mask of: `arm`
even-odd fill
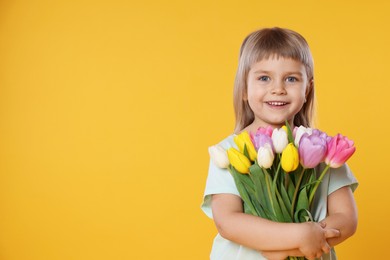
[[[238,196],[230,194],[217,194],[212,196],[212,206],[213,217],[217,228],[221,236],[236,243],[252,248],[259,251],[268,251],[293,250],[297,252],[301,251],[309,260],[321,256],[324,252],[328,253],[330,248],[326,240],[327,237],[338,236],[338,231],[331,229],[323,229],[320,224],[312,222],[298,223],[280,223],[243,213],[243,207],[241,199]]]
[[[335,191],[328,196],[328,216],[322,221],[326,226],[328,228],[332,228],[336,229],[340,231],[340,237],[331,238],[327,240],[330,246],[334,246],[342,242],[354,234],[356,230],[357,226],[357,210],[355,201],[351,190],[349,186],[345,186]]]

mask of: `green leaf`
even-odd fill
[[[279,222],[284,222],[284,218],[278,201],[276,197],[276,193],[274,188],[272,186],[272,179],[268,172],[266,171],[264,171],[267,188],[267,192],[269,197],[270,197],[271,206],[276,217]]]
[[[268,194],[266,185],[265,174],[261,167],[256,163],[250,167],[251,178],[254,184],[257,199],[263,210],[266,215],[266,218],[272,220],[277,221],[273,212],[272,206],[271,199]]]
[[[282,186],[281,184],[280,189],[280,193],[283,200],[284,204],[286,207],[289,213],[291,210],[291,201],[283,184]]]
[[[255,191],[255,187],[253,182],[249,174],[242,174],[238,172],[237,172],[238,173],[237,175],[240,180],[246,188],[249,191],[247,192],[254,193]]]
[[[293,134],[291,128],[291,127],[288,122],[287,120],[286,120],[285,124],[286,122],[287,131],[288,139],[289,143],[294,143],[294,139]]]
[[[310,187],[308,189],[308,194],[310,194],[313,187],[311,186],[316,182],[317,178],[316,175],[316,171],[314,168],[311,174],[309,179],[308,184],[310,184]]]
[[[290,177],[290,175],[286,174],[287,182],[287,192],[291,202],[293,198],[294,197],[295,187],[295,186],[292,181]]]
[[[276,196],[278,200],[283,216],[284,222],[293,222],[292,216],[290,215],[290,211],[291,205],[289,209],[288,207],[285,203],[282,197],[278,191],[277,189],[276,192]]]
[[[307,191],[307,194],[310,194],[312,189],[314,185],[318,182],[316,178],[316,173],[315,169],[307,169],[305,173],[304,185],[302,185],[302,188],[306,187]]]
[[[266,183],[264,173],[258,164],[254,163],[250,168],[251,177],[254,184],[258,200],[263,204],[265,208],[270,209],[272,208],[271,205],[265,185]]]
[[[253,205],[247,190],[244,185],[240,178],[242,174],[237,171],[234,167],[230,165],[229,168],[229,170],[232,175],[236,185],[238,191],[244,203],[244,206],[246,213],[249,213],[256,216],[259,216],[259,214],[256,209]],[[246,203],[246,208],[245,206]]]
[[[298,200],[295,212],[294,217],[295,222],[303,222],[307,221],[306,218],[308,215],[307,213],[309,209],[309,201],[308,197],[307,190],[308,189],[304,188],[299,192]]]
[[[252,180],[252,177],[248,174],[240,174],[242,175],[238,175],[238,177],[243,184],[245,189],[247,190],[248,196],[251,203],[256,210],[256,211],[259,215],[260,216],[264,218],[268,218],[268,216],[266,212],[264,210],[264,204],[263,206],[261,202],[257,197],[257,191]]]
[[[247,147],[246,143],[245,145],[244,143],[244,147],[243,154],[249,159],[250,158],[249,153]]]
[[[301,209],[297,211],[296,210],[294,217],[294,222],[297,223],[301,223],[310,221],[314,221],[313,220],[311,213],[306,209]]]

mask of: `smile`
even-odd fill
[[[287,104],[286,102],[274,101],[269,101],[271,102],[265,102],[269,105],[274,106],[283,106]]]

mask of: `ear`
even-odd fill
[[[247,90],[246,88],[243,94],[243,98],[242,96],[243,101],[248,101],[248,97]]]
[[[311,78],[308,83],[307,86],[305,96],[306,98],[306,100],[309,94],[312,90],[314,86],[314,80],[315,79]]]

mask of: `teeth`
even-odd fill
[[[274,101],[276,102],[268,102],[268,104],[275,106],[282,106],[286,104],[285,102],[278,102]]]

